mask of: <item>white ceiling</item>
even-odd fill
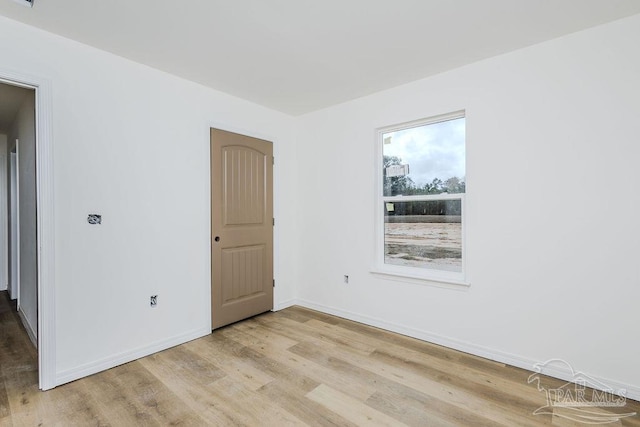
[[[239,0],[35,0],[33,8],[24,7],[11,0],[0,0],[0,14],[21,21],[283,112],[294,115],[312,111],[422,78],[466,64],[627,16],[640,13],[640,0]]]

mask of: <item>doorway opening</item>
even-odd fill
[[[0,69],[0,292],[5,306],[17,311],[16,316],[28,334],[29,346],[37,348],[37,370],[40,389],[45,390],[55,387],[55,309],[54,292],[53,187],[51,113],[51,87],[48,81],[34,76]]]
[[[37,234],[36,211],[36,158],[35,89],[4,84],[0,84],[0,152],[0,243],[0,290],[6,290],[10,299],[16,301],[16,306],[19,317],[33,345],[37,347],[38,307],[37,282]]]

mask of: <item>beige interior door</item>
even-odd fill
[[[212,328],[217,328],[273,309],[273,200],[272,193],[273,171],[273,147],[271,142],[216,129],[211,129],[211,150],[212,280]]]

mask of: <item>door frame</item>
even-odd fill
[[[20,288],[20,227],[19,214],[20,216],[19,201],[19,139],[16,139],[15,153],[10,152],[10,160],[9,158],[11,184],[9,190],[9,200],[13,202],[9,214],[11,221],[11,227],[8,231],[11,238],[11,246],[9,246],[9,252],[11,252],[11,264],[7,270],[12,271],[10,284],[11,292],[11,299],[16,299],[18,311],[20,308],[20,300],[19,296]]]
[[[36,194],[37,256],[38,338],[38,359],[39,389],[46,390],[56,387],[56,364],[55,283],[54,200],[53,143],[52,116],[52,85],[48,79],[21,72],[0,69],[0,82],[7,84],[35,90],[36,178]]]
[[[10,188],[8,183],[10,160],[11,156],[7,149],[4,153],[0,153],[0,206],[3,210],[5,214],[0,214],[0,226],[3,228],[0,231],[0,242],[4,247],[4,251],[0,257],[0,281],[1,279],[0,287],[7,286],[6,290],[10,291],[11,288],[9,280],[9,253],[10,249],[9,244],[9,216],[8,205]],[[7,147],[9,145],[7,140]]]

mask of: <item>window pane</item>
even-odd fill
[[[454,200],[440,200],[401,202],[384,202],[385,215],[384,234],[384,259],[386,264],[459,272],[462,272],[462,246],[461,199]]]
[[[383,196],[414,195],[451,193],[465,193],[465,117],[404,129],[383,134]]]

